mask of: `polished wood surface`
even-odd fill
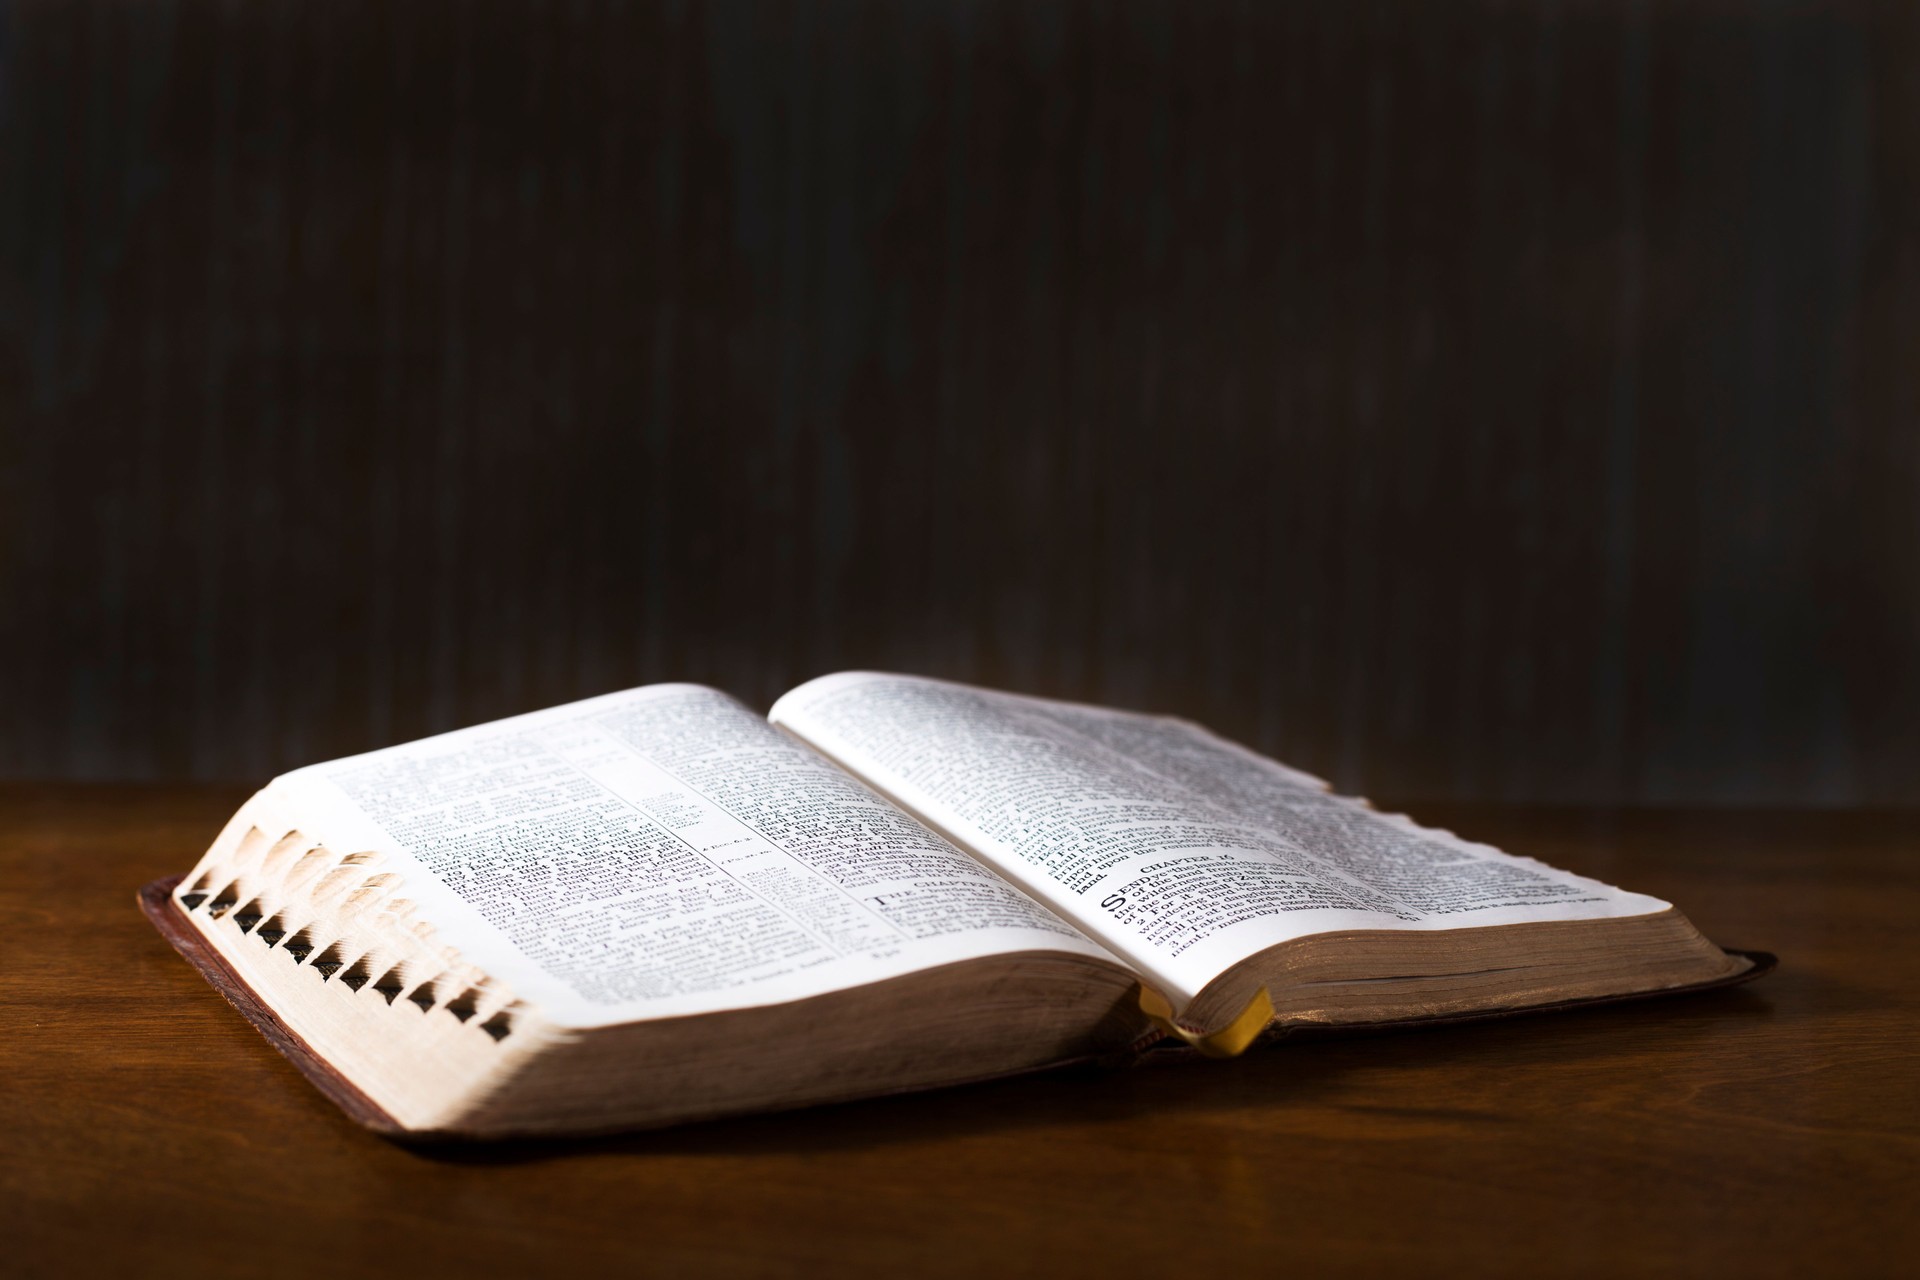
[[[157,937],[133,903],[142,882],[187,868],[245,794],[232,789],[12,784],[0,788],[0,1262],[9,1274],[353,1275],[635,1264],[667,1274],[1068,1274],[1384,1272],[1790,1275],[1894,1273],[1920,1252],[1920,1002],[1911,950],[1920,908],[1920,813],[1424,809],[1427,819],[1676,901],[1717,942],[1778,952],[1781,969],[1753,986],[1687,998],[1471,1027],[1282,1046],[1227,1063],[1049,1076],[606,1140],[416,1152],[354,1129]]]

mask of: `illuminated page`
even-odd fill
[[[915,677],[848,672],[811,681],[780,699],[770,717],[1005,875],[1148,978],[1179,1008],[1232,964],[1277,943],[1315,933],[1353,929],[1440,929],[1649,914],[1669,905],[1376,812],[1359,800],[1331,795],[1324,784],[1183,721],[1029,698]]]
[[[582,1027],[783,1002],[981,956],[1041,949],[1112,958],[993,872],[728,696],[697,685],[660,685],[601,697],[295,771],[269,786],[332,850],[373,849],[398,857],[405,892],[443,941],[562,1025]]]

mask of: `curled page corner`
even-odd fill
[[[1230,1058],[1238,1056],[1253,1043],[1276,1014],[1267,988],[1262,986],[1238,1015],[1224,1027],[1204,1034],[1183,1026],[1174,1019],[1172,1006],[1157,990],[1141,984],[1138,1005],[1157,1028],[1209,1057]]]

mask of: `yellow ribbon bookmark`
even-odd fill
[[[1161,994],[1143,984],[1140,989],[1139,1006],[1156,1027],[1209,1057],[1228,1058],[1238,1056],[1253,1042],[1274,1016],[1275,1010],[1266,987],[1261,987],[1240,1014],[1224,1027],[1211,1033],[1198,1033],[1174,1021],[1172,1006]]]

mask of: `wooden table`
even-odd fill
[[[1423,818],[1676,901],[1718,942],[1778,952],[1780,971],[1744,989],[1473,1027],[1281,1046],[1229,1063],[1052,1076],[609,1140],[418,1153],[354,1129],[171,951],[134,908],[139,884],[190,865],[245,793],[221,788],[0,785],[0,1273],[351,1275],[465,1269],[527,1274],[550,1262],[678,1273],[1195,1274],[1194,1267],[1293,1276],[1330,1272],[1822,1275],[1894,1273],[1920,1257],[1920,1007],[1910,955],[1920,911],[1920,814],[1425,809]]]

